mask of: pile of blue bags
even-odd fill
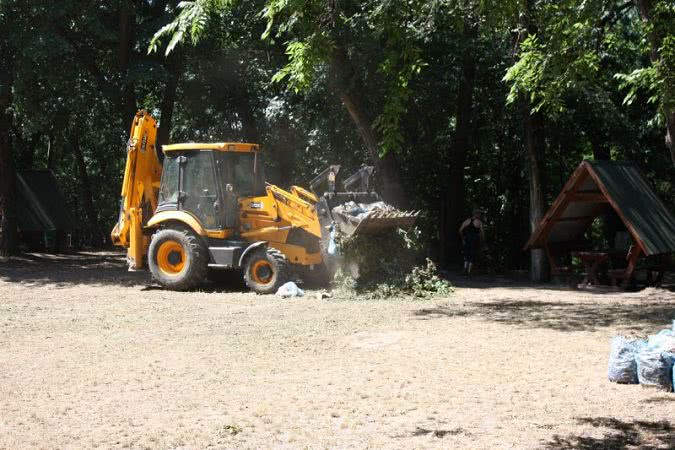
[[[675,358],[675,321],[672,328],[663,330],[657,334],[650,336],[646,339],[632,339],[621,336],[617,336],[612,339],[608,370],[608,379],[613,382],[627,384],[639,384],[647,386],[653,386],[672,393],[675,383],[673,369]]]

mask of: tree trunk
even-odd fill
[[[23,152],[23,163],[27,169],[33,168],[36,149],[42,138],[42,134],[36,133],[32,135]]]
[[[524,113],[525,139],[529,185],[529,193],[530,205],[529,218],[530,232],[534,231],[546,212],[545,205],[544,185],[542,175],[542,164],[545,146],[545,140],[543,134],[543,118],[540,113],[531,113],[529,102],[526,102]],[[535,282],[547,281],[549,277],[544,251],[541,249],[531,250],[531,279]]]
[[[532,112],[532,106],[527,98],[522,98],[522,114],[524,127],[527,167],[529,186],[529,224],[530,234],[534,231],[545,214],[545,190],[542,175],[545,141],[543,133],[544,123],[542,114],[538,112]],[[524,0],[523,5],[524,9],[520,16],[520,32],[517,37],[518,48],[528,34],[536,35],[538,31],[536,24],[532,21],[535,5],[535,0]],[[530,259],[530,272],[531,280],[535,282],[542,282],[549,279],[548,266],[543,249],[531,250]]]
[[[161,104],[161,118],[158,131],[157,139],[158,151],[158,155],[162,155],[161,150],[161,146],[169,143],[177,90],[180,76],[180,63],[167,65],[169,75],[166,84]]]
[[[242,131],[244,139],[248,142],[255,143],[260,143],[261,138],[252,106],[248,98],[240,100],[238,111],[238,114],[242,124]]]
[[[477,32],[476,28],[467,20],[464,27],[463,38],[465,47],[462,59],[462,71],[459,85],[456,108],[456,128],[449,149],[449,169],[442,192],[442,211],[443,217],[440,224],[441,248],[442,264],[447,265],[461,261],[461,239],[458,230],[466,214],[465,185],[464,180],[467,150],[471,146],[473,130],[472,111],[476,64],[472,44]]]
[[[401,206],[406,204],[406,197],[400,179],[400,175],[395,155],[390,152],[380,157],[379,141],[372,126],[372,121],[369,117],[359,95],[352,86],[353,69],[346,53],[343,48],[337,48],[333,53],[331,63],[331,78],[334,86],[337,91],[341,101],[347,110],[359,134],[371,160],[382,179],[383,185],[382,197],[389,202]]]
[[[83,208],[86,213],[88,221],[88,226],[92,240],[91,244],[95,246],[100,246],[103,242],[103,234],[98,219],[97,212],[95,207],[91,185],[87,170],[85,159],[80,146],[79,138],[76,134],[72,136],[70,144],[71,144],[76,165],[78,176],[80,183],[80,197],[83,204]]]
[[[589,133],[591,144],[593,147],[593,156],[594,160],[611,160],[611,150],[606,141],[603,140],[594,134],[592,130]]]
[[[12,117],[8,110],[11,105],[11,75],[6,67],[0,69],[0,217],[0,256],[9,256],[17,253],[19,248],[18,243],[17,222],[15,169],[9,131],[11,129]]]
[[[54,135],[50,133],[48,136],[47,159],[47,169],[53,171],[55,167],[55,139]]]
[[[381,157],[379,149],[378,140],[360,100],[358,96],[351,92],[344,91],[339,94],[341,99],[357,129],[368,152],[369,157],[374,164],[378,173],[382,176],[383,186],[382,196],[388,202],[398,205],[405,205],[406,197],[401,184],[397,162],[394,155],[390,152]]]
[[[118,42],[117,53],[117,65],[120,87],[120,95],[122,122],[125,127],[129,124],[137,111],[134,83],[129,77],[129,69],[131,54],[133,48],[134,28],[135,17],[134,6],[131,0],[121,0],[119,14]]]
[[[303,147],[303,138],[289,119],[285,117],[281,117],[277,123],[278,135],[278,141],[270,155],[274,161],[274,169],[273,173],[278,184],[283,186],[287,186],[295,181],[294,177],[297,172],[297,150]]]
[[[239,79],[238,88],[238,92],[234,100],[238,115],[241,122],[243,138],[247,141],[253,143],[260,143],[261,137],[251,100],[245,82],[241,79]]]
[[[670,151],[672,162],[675,167],[675,111],[665,111],[666,119],[666,129],[667,129],[665,142]]]

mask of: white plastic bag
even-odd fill
[[[296,297],[300,297],[304,296],[304,291],[297,286],[294,282],[288,282],[283,285],[277,290],[276,295],[283,298]]]

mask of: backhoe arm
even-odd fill
[[[111,239],[114,244],[128,249],[128,260],[130,270],[142,269],[143,264],[143,258],[146,254],[149,242],[148,238],[143,233],[143,227],[156,210],[162,169],[162,165],[157,156],[156,145],[157,124],[154,118],[145,111],[139,111],[133,119],[127,150],[127,157],[121,195],[121,206],[118,221],[111,233]]]

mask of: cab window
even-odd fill
[[[215,178],[212,152],[208,151],[200,151],[186,153],[187,160],[184,167],[183,180],[183,186],[182,190],[185,195],[181,208],[194,214],[202,223],[207,228],[212,228],[218,225],[216,214],[216,205],[218,194]]]
[[[161,188],[159,194],[158,202],[160,205],[165,204],[177,203],[178,199],[179,183],[179,165],[177,157],[165,157],[163,164],[163,169],[161,181]]]
[[[264,195],[265,191],[264,186],[264,177],[262,171],[262,163],[260,160],[260,154],[251,153],[229,152],[221,153],[223,169],[224,184],[231,184],[235,193],[240,197],[246,197]]]

